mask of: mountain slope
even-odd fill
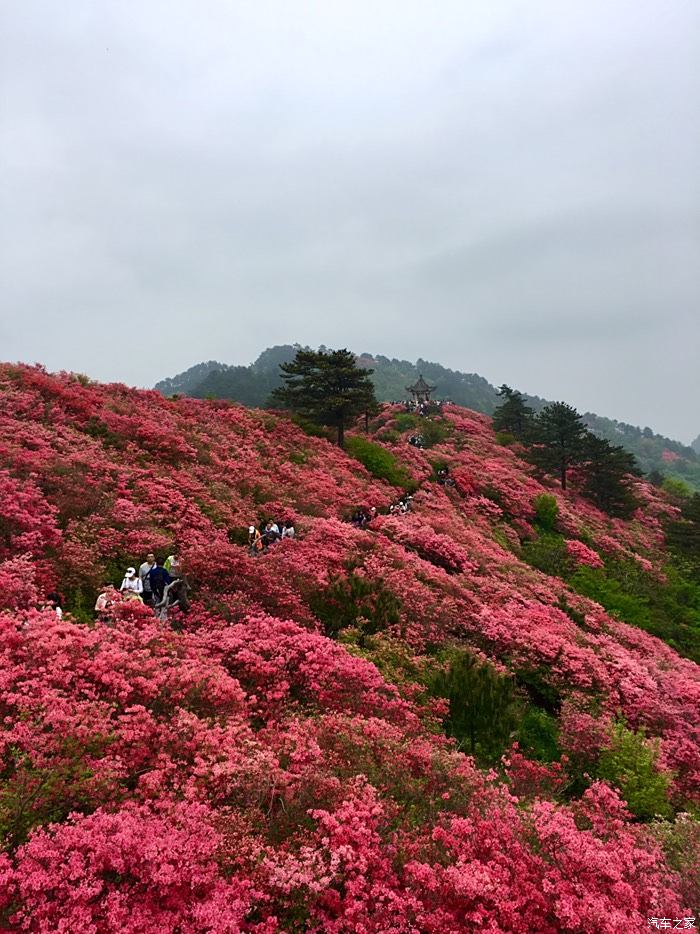
[[[177,392],[200,398],[224,398],[254,406],[265,406],[272,390],[280,384],[279,364],[293,359],[298,345],[282,345],[265,350],[250,367],[201,364],[170,380],[158,383],[155,388],[167,395]],[[419,373],[437,386],[436,398],[445,399],[486,414],[492,414],[500,401],[496,388],[481,376],[450,370],[438,364],[421,359],[411,362],[363,353],[357,358],[360,364],[374,369],[375,390],[380,401],[400,400],[406,397],[406,385],[414,381]],[[584,421],[593,432],[615,444],[619,444],[635,455],[641,469],[646,473],[658,472],[681,480],[700,490],[700,454],[694,448],[655,433],[649,428],[640,428],[592,413],[584,413]],[[529,404],[537,411],[549,403],[540,397],[527,396]]]
[[[694,608],[679,622],[636,595],[642,586],[671,600],[673,589],[662,526],[677,513],[660,492],[637,480],[642,507],[632,521],[612,520],[575,496],[538,481],[513,449],[499,446],[486,416],[451,405],[433,423],[434,447],[420,451],[406,442],[414,427],[400,406],[385,406],[358,452],[382,451],[381,470],[414,491],[411,513],[389,512],[402,492],[321,438],[308,436],[283,416],[216,401],[174,399],[25,366],[0,366],[0,672],[3,684],[0,915],[10,930],[190,931],[459,932],[468,927],[517,932],[607,932],[615,928],[642,929],[650,916],[685,917],[696,902],[697,822],[674,813],[696,809],[700,796],[700,668],[669,645],[694,655]],[[120,601],[95,621],[91,606],[105,576],[115,581],[152,548],[168,554],[176,546],[193,585],[192,612],[163,624],[144,606]],[[248,524],[269,517],[293,519],[299,535],[254,558],[245,547]],[[582,593],[596,584],[608,601],[621,574],[630,600],[615,617]],[[36,608],[50,589],[64,592],[66,618]],[[379,510],[366,529],[346,521],[359,506]],[[642,606],[649,612],[639,620],[650,632],[620,620]],[[445,465],[453,485],[435,479]]]

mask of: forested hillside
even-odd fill
[[[488,416],[451,404],[423,417],[391,404],[348,434],[346,452],[282,414],[248,409],[229,402],[176,398],[31,367],[0,366],[0,775],[0,930],[34,932],[317,932],[325,934],[459,934],[467,930],[585,934],[646,930],[649,918],[689,919],[700,902],[700,642],[699,517],[642,479],[628,479],[638,507],[630,519],[611,518],[582,498],[574,476],[568,491],[524,462],[517,444],[501,445]],[[149,553],[176,555],[191,585],[191,602],[162,620],[138,600],[94,601]],[[297,536],[249,550],[249,528],[273,518],[293,524]],[[423,449],[407,442],[418,430],[426,439]]]
[[[271,392],[280,385],[279,364],[293,360],[298,345],[281,345],[265,350],[251,366],[229,366],[212,362],[198,365],[173,378],[158,383],[155,388],[166,395],[180,393],[200,398],[221,398],[263,408],[268,403]],[[497,389],[481,376],[448,369],[439,364],[420,359],[412,362],[363,353],[358,358],[360,364],[374,370],[373,377],[377,398],[384,402],[403,400],[406,396],[406,385],[414,382],[420,373],[430,382],[437,386],[436,398],[445,399],[485,414],[492,414],[499,402]],[[622,445],[635,456],[641,469],[648,474],[656,473],[687,483],[691,488],[700,490],[700,455],[694,448],[655,433],[648,427],[640,428],[592,413],[584,413],[585,422],[595,433],[613,443]],[[529,403],[537,411],[547,404],[547,400],[526,394]]]

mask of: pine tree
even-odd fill
[[[574,408],[565,403],[557,402],[546,406],[532,421],[530,436],[532,445],[528,453],[529,459],[545,472],[559,476],[562,490],[566,490],[569,470],[574,466],[580,465],[585,459],[585,440],[588,433],[580,415]]]
[[[496,409],[493,415],[493,427],[495,431],[507,432],[521,441],[525,439],[532,421],[533,409],[526,404],[524,396],[519,392],[504,384],[498,390],[498,394],[504,399],[503,403]]]
[[[456,651],[451,654],[447,666],[433,675],[430,682],[430,692],[449,701],[449,714],[445,721],[446,732],[455,738],[461,748],[467,748],[472,756],[478,751],[485,760],[497,759],[508,744],[517,725],[519,710],[519,701],[513,679],[496,671],[491,665],[467,651]]]
[[[320,424],[331,426],[337,430],[337,445],[344,448],[344,434],[348,422],[359,415],[376,411],[377,403],[371,378],[372,371],[358,366],[354,355],[346,349],[334,351],[322,349],[318,351],[299,349],[293,361],[279,365],[284,385],[275,390],[272,395],[274,401]]]
[[[607,440],[588,433],[584,442],[584,454],[586,461],[584,468],[585,478],[582,492],[602,510],[613,516],[628,517],[636,507],[637,503],[628,486],[627,477],[639,473],[634,456],[623,448],[612,444]]]
[[[680,517],[669,525],[667,532],[667,537],[669,544],[676,553],[689,560],[696,566],[700,568],[700,493],[696,493],[682,505]]]

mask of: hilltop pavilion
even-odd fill
[[[417,404],[425,403],[430,401],[431,393],[436,390],[436,386],[431,386],[426,382],[421,373],[418,380],[414,385],[405,387],[407,391],[411,393],[412,401]]]

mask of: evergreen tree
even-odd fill
[[[460,748],[466,748],[472,755],[477,754],[488,762],[497,759],[508,745],[517,726],[520,710],[520,703],[513,678],[496,671],[491,665],[467,651],[456,650],[449,654],[447,666],[434,674],[430,680],[429,687],[434,696],[443,697],[449,701],[449,714],[444,723],[446,732],[457,740]]]
[[[700,567],[700,494],[696,493],[682,505],[680,518],[670,524],[667,531],[667,537],[669,544],[675,552],[693,563],[696,567]]]
[[[322,349],[318,351],[299,349],[291,362],[280,364],[284,384],[271,394],[274,401],[320,424],[331,426],[337,430],[337,445],[344,448],[344,433],[348,422],[359,415],[376,411],[377,403],[371,378],[372,371],[358,367],[354,354],[345,349],[335,351]]]
[[[613,445],[607,440],[588,433],[584,439],[585,477],[582,492],[601,509],[611,515],[621,517],[628,517],[635,510],[637,503],[629,488],[626,479],[629,475],[639,473],[634,456],[620,446]]]
[[[498,394],[504,401],[496,409],[493,415],[493,426],[495,431],[508,432],[521,441],[525,439],[532,421],[533,409],[526,404],[524,396],[519,392],[504,384],[498,390]]]
[[[656,488],[660,488],[663,484],[664,478],[663,474],[658,469],[654,469],[649,472],[647,478],[649,483]]]
[[[546,406],[532,421],[530,436],[532,443],[528,457],[543,471],[559,477],[562,489],[566,491],[568,474],[571,467],[580,465],[585,459],[585,440],[588,433],[580,415],[574,408],[565,403],[557,402]]]

